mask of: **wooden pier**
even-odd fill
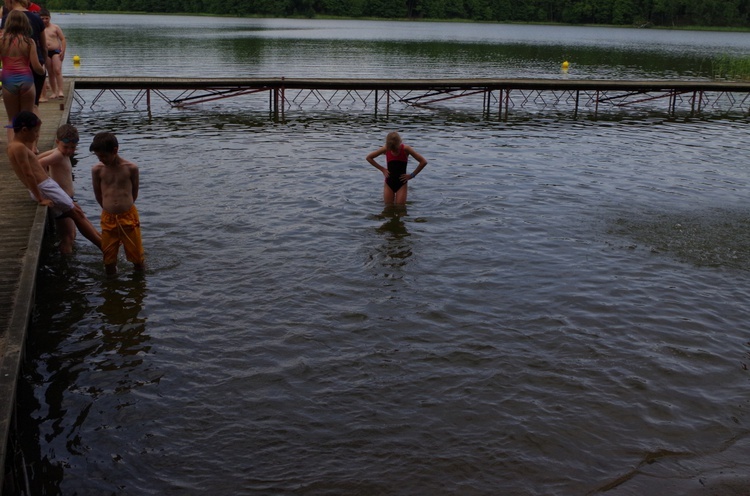
[[[113,95],[124,107],[129,104],[125,94],[133,91],[130,103],[134,106],[145,105],[150,111],[155,98],[167,103],[171,107],[185,107],[234,97],[253,96],[267,100],[268,112],[275,118],[284,117],[286,112],[301,110],[364,110],[386,115],[397,109],[460,107],[464,110],[479,109],[485,117],[504,119],[513,113],[533,114],[555,112],[577,117],[583,113],[596,117],[605,112],[657,111],[672,115],[680,113],[695,115],[710,113],[739,113],[746,116],[750,110],[750,82],[681,81],[677,80],[616,80],[556,79],[341,79],[265,78],[194,79],[188,78],[103,78],[75,77],[75,100],[81,106],[95,106],[104,96]],[[96,90],[97,94],[88,100],[83,97],[83,91]]]
[[[7,441],[13,419],[16,387],[23,357],[27,330],[34,302],[35,283],[40,251],[47,218],[47,207],[41,207],[29,197],[29,193],[12,171],[6,154],[7,138],[4,129],[0,137],[3,151],[0,155],[0,434],[0,494],[2,494],[8,445]],[[54,147],[56,129],[68,120],[72,98],[71,85],[66,84],[65,99],[52,100],[40,104],[40,116],[42,124],[38,146],[42,151]]]

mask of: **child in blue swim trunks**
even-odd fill
[[[384,191],[384,202],[388,204],[406,205],[408,186],[408,181],[412,180],[427,164],[427,160],[410,146],[403,143],[399,133],[392,132],[387,135],[385,145],[367,155],[366,160],[373,166],[382,172],[385,178]],[[407,164],[409,155],[413,157],[418,161],[418,166],[411,174],[407,174]],[[386,167],[379,164],[374,158],[386,154]]]

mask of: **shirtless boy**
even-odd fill
[[[28,190],[33,198],[41,205],[49,207],[55,217],[70,217],[80,232],[95,245],[101,249],[101,237],[94,227],[88,220],[82,210],[58,184],[53,179],[49,177],[33,152],[34,143],[38,139],[41,121],[32,111],[21,111],[13,120],[12,125],[15,134],[7,149],[9,160],[14,172]]]
[[[52,91],[51,99],[64,97],[63,90],[63,84],[62,65],[64,58],[67,44],[62,30],[58,25],[51,23],[51,17],[50,13],[47,9],[41,8],[40,15],[45,27],[44,32],[46,39],[46,48],[48,56],[46,67],[48,72],[50,86]]]
[[[39,162],[49,175],[65,192],[70,198],[74,200],[74,192],[72,166],[71,158],[75,153],[79,138],[78,130],[70,124],[64,124],[58,128],[56,135],[56,147],[39,155]],[[57,233],[60,240],[59,245],[59,251],[64,254],[71,254],[73,247],[73,243],[76,236],[76,227],[72,219],[68,217],[60,217],[55,220]]]
[[[95,135],[89,150],[101,161],[92,168],[92,179],[95,196],[102,209],[101,217],[102,241],[105,269],[108,275],[117,274],[117,260],[119,248],[122,243],[127,259],[133,263],[135,271],[143,271],[145,267],[145,259],[141,236],[139,216],[135,204],[139,190],[139,170],[137,165],[119,156],[119,145],[115,134],[104,132]]]

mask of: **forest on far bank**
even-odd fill
[[[715,27],[750,27],[748,20],[750,0],[237,0],[233,2],[221,0],[43,0],[37,2],[52,11],[97,11],[228,15],[233,16],[307,17],[324,16],[357,18],[414,19],[456,19],[482,21],[534,23],[598,24],[649,27],[669,27],[692,26]]]

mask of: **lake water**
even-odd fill
[[[39,275],[37,301],[19,395],[20,441],[34,494],[218,494],[447,495],[698,494],[706,486],[747,479],[750,288],[750,160],[746,152],[748,118],[713,116],[698,119],[619,115],[611,119],[544,117],[500,121],[438,107],[376,116],[367,111],[300,110],[279,121],[239,97],[180,110],[158,102],[150,111],[106,96],[94,105],[89,91],[70,116],[82,135],[76,172],[76,197],[92,220],[99,216],[89,179],[95,159],[87,151],[94,132],[113,129],[119,137],[121,154],[141,165],[140,209],[148,267],[145,277],[133,276],[124,260],[118,279],[106,279],[98,252],[81,237],[73,258],[61,259],[49,242]],[[712,59],[750,51],[748,34],[481,24],[292,20],[250,20],[155,16],[53,15],[70,39],[65,74],[129,76],[446,77],[560,77],[560,61],[571,61],[570,78],[710,78]],[[382,176],[363,160],[394,128],[430,162],[410,185],[408,205],[402,210],[382,206]]]

